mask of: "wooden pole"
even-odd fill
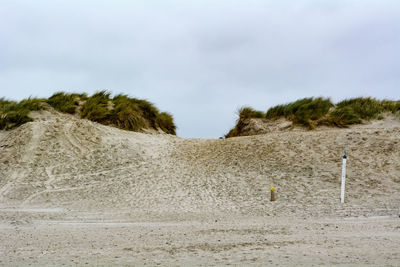
[[[270,189],[271,195],[270,193],[271,198],[270,196],[270,201],[275,201],[276,199],[275,190],[276,189],[272,186]]]

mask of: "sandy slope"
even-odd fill
[[[221,140],[184,139],[167,135],[152,135],[124,131],[68,116],[41,113],[41,121],[29,123],[11,132],[3,133],[1,143],[0,182],[2,203],[21,206],[61,207],[82,210],[104,210],[116,207],[128,208],[132,211],[163,213],[183,212],[206,213],[214,212],[262,215],[269,213],[300,213],[299,205],[313,213],[332,213],[338,206],[343,212],[342,205],[338,205],[342,151],[346,146],[349,156],[348,165],[347,206],[357,207],[357,212],[380,209],[397,209],[400,199],[400,131],[398,127],[384,128],[379,127],[293,132],[274,132],[270,134]],[[268,190],[271,185],[276,186],[280,201],[273,203],[268,202]]]
[[[26,264],[30,262],[21,260],[49,249],[61,253],[59,259],[48,255],[37,264],[58,264],[70,261],[69,248],[61,245],[63,240],[74,243],[72,236],[77,235],[82,244],[82,252],[76,252],[83,265],[84,253],[93,253],[89,243],[82,239],[88,222],[129,223],[115,226],[108,237],[121,246],[121,242],[141,242],[142,245],[120,247],[125,252],[116,263],[152,263],[189,264],[266,263],[269,257],[264,251],[272,248],[276,255],[288,254],[285,263],[295,263],[307,248],[321,248],[324,252],[318,261],[302,255],[303,263],[346,263],[400,263],[399,252],[389,252],[400,243],[398,212],[400,205],[400,126],[398,122],[390,120],[350,129],[327,129],[315,131],[276,131],[263,135],[216,140],[184,139],[169,135],[136,133],[117,129],[53,112],[46,111],[35,114],[36,121],[9,132],[0,132],[0,218],[3,226],[0,230],[0,239],[10,241],[0,251],[7,264]],[[378,253],[383,256],[364,262],[358,261],[354,255],[346,262],[329,256],[328,248],[341,232],[333,228],[328,231],[326,241],[323,233],[315,233],[324,224],[337,224],[354,238],[340,245],[331,253],[339,255],[346,246],[352,246],[362,254],[373,256]],[[342,205],[339,201],[342,150],[345,146],[349,152],[346,203]],[[381,222],[358,221],[353,225],[344,223],[342,217],[386,216],[384,226],[379,226]],[[288,243],[260,241],[270,230],[271,224],[288,229],[285,233],[271,233],[275,239],[283,235]],[[100,223],[95,236],[88,237],[104,247],[110,246],[106,238],[109,226]],[[158,233],[171,237],[164,245],[165,237],[155,236],[142,240],[155,227],[149,222],[158,222]],[[277,187],[278,199],[275,203],[268,200],[268,190],[271,185]],[[371,233],[371,228],[380,230],[367,241],[372,245],[368,252],[362,242],[366,234]],[[42,236],[47,230],[40,225],[51,224],[47,235],[51,243],[46,247],[41,247]],[[241,243],[250,256],[247,261],[235,254]],[[172,242],[179,243],[177,251],[175,257],[168,251]],[[149,262],[132,255],[132,250],[146,258],[153,257]],[[241,227],[249,230],[233,237],[229,233],[239,231]],[[311,243],[302,243],[310,234],[316,236]],[[89,263],[96,264],[100,257],[89,257]],[[201,260],[201,253],[214,260],[209,262]],[[221,247],[214,237],[219,235],[225,245]],[[380,242],[388,238],[387,247],[379,247]],[[114,255],[110,250],[107,257],[111,264]],[[301,233],[294,234],[298,224],[302,225]],[[18,248],[33,250],[18,254]],[[33,236],[33,240],[24,245],[21,240],[26,240]],[[119,235],[131,235],[133,239],[127,237],[119,239]],[[66,221],[73,225],[73,229],[66,227]],[[173,221],[176,228],[167,226]],[[215,226],[215,221],[224,222]],[[23,227],[22,232],[14,228]]]

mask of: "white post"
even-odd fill
[[[347,159],[346,150],[345,148],[344,153],[342,165],[342,172],[341,189],[341,203],[344,203],[345,184],[346,174],[346,161]]]

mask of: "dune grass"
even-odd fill
[[[30,111],[45,109],[47,104],[51,106],[58,111],[65,113],[74,114],[82,118],[127,130],[135,131],[139,131],[143,129],[160,129],[169,134],[176,135],[176,127],[171,114],[164,112],[160,112],[150,101],[133,98],[121,94],[111,98],[111,93],[104,91],[100,91],[89,97],[85,94],[70,94],[62,92],[57,92],[47,99],[28,99],[18,102],[5,100],[4,98],[0,99],[0,129],[10,130],[32,120],[29,116]]]
[[[170,113],[166,112],[162,112],[158,114],[157,121],[157,125],[165,132],[171,134],[176,135],[176,127],[173,121],[173,117]]]
[[[128,97],[129,96],[120,94],[114,97],[112,100],[114,107],[111,114],[111,123],[120,128],[135,131],[142,128],[147,128],[160,129],[167,133],[175,135],[176,133],[176,127],[173,121],[172,115],[166,112],[160,112],[153,104],[146,100],[142,100]]]
[[[266,114],[260,111],[255,110],[251,107],[245,106],[246,107],[241,107],[237,112],[239,119],[238,119],[235,127],[229,131],[230,132],[224,136],[227,137],[231,137],[238,136],[246,124],[245,123],[246,120],[252,118],[265,118]]]
[[[86,100],[88,95],[84,94],[67,94],[63,92],[58,92],[51,96],[46,102],[50,105],[55,109],[59,111],[64,113],[75,114],[79,106],[79,102],[82,100]]]
[[[0,130],[9,130],[17,127],[28,122],[34,120],[28,116],[31,111],[36,111],[41,110],[45,108],[41,99],[31,98],[25,99],[19,102],[5,100],[3,97],[0,101]]]
[[[238,110],[239,117],[243,119],[250,118],[265,118],[265,114],[263,112],[252,109],[254,108],[249,107],[245,106],[247,107],[243,107]]]
[[[284,105],[280,105],[270,108],[266,113],[266,118],[271,119],[282,117],[285,117],[291,120],[302,122],[309,120],[316,120],[327,114],[329,110],[333,105],[329,98],[318,98],[304,98],[288,104]]]
[[[110,97],[110,93],[105,91],[101,91],[88,98],[82,107],[81,117],[107,125],[113,125],[124,130],[138,131],[142,129],[160,129],[169,134],[176,134],[176,127],[173,121],[173,117],[168,113],[161,113],[153,104],[146,100],[132,98],[126,95],[120,94],[112,98]]]
[[[122,129],[137,131],[138,130],[145,127],[148,127],[149,123],[146,123],[146,119],[142,116],[142,112],[134,99],[132,99],[125,95],[118,95],[113,98],[113,102],[114,106],[111,118],[112,123],[118,127]]]
[[[321,125],[336,127],[348,127],[349,125],[358,124],[373,119],[382,119],[384,113],[391,112],[389,113],[400,115],[400,101],[384,100],[379,100],[369,97],[365,98],[361,98],[346,99],[334,105],[329,98],[319,98],[304,98],[287,104],[279,105],[270,108],[265,113],[255,110],[250,107],[244,107],[239,110],[239,117],[235,126],[225,137],[231,137],[239,135],[242,129],[245,124],[244,120],[251,118],[264,118],[270,120],[282,118],[292,121],[293,125],[303,126],[311,130]]]
[[[332,111],[326,119],[320,122],[321,125],[334,126],[342,128],[348,127],[349,125],[358,124],[362,123],[362,119],[358,116],[350,106],[345,106],[343,107],[337,108]]]
[[[111,94],[105,91],[101,91],[94,94],[85,101],[81,108],[81,115],[80,113],[81,118],[89,119],[89,120],[97,122],[104,124],[109,124],[110,120],[111,112],[112,107],[109,107],[110,96]]]

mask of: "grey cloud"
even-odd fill
[[[362,95],[369,95],[381,98],[399,99],[399,57],[400,3],[393,1],[217,1],[5,1],[0,2],[0,67],[0,88],[1,96],[18,99],[30,96],[49,96],[57,90],[93,92],[102,89],[108,89],[115,93],[121,92],[152,101],[161,109],[173,113],[179,128],[178,134],[185,137],[218,137],[227,132],[234,123],[236,109],[245,104],[264,110],[273,105],[294,100],[306,96],[330,96],[335,100]]]

